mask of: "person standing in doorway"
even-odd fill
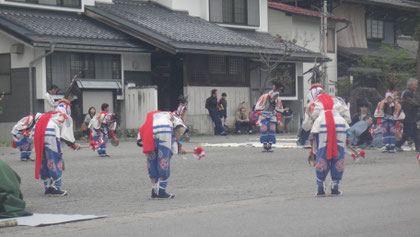
[[[224,131],[220,117],[217,106],[217,89],[213,89],[211,92],[211,96],[206,100],[205,107],[208,111],[211,118],[215,125],[216,129],[215,134],[224,136],[228,134]]]
[[[222,98],[220,99],[219,100],[217,105],[219,110],[221,121],[223,118],[223,127],[227,127],[226,123],[227,115],[227,102],[226,97],[227,99],[227,95],[224,91],[222,94]]]

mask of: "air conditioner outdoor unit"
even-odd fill
[[[15,54],[24,54],[24,45],[20,43],[16,43],[18,44],[13,44],[11,47],[10,53]]]

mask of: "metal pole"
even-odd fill
[[[32,68],[36,62],[45,57],[53,53],[55,48],[55,44],[50,44],[51,46],[50,51],[45,54],[40,56],[37,58],[36,58],[29,63],[29,98],[30,114],[34,114],[33,97],[33,78],[32,73],[33,75]]]
[[[322,52],[325,58],[329,57],[328,56],[327,54],[328,52],[328,15],[327,2],[328,1],[324,0],[323,5],[323,30],[323,52]],[[326,63],[323,63],[322,72],[323,70],[323,75],[322,82],[324,89],[329,94],[327,70],[327,66]]]

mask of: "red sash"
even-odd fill
[[[327,159],[331,159],[338,156],[337,140],[336,127],[332,112],[333,107],[334,103],[332,98],[334,97],[324,94],[323,94],[317,98],[322,102],[325,111],[325,115],[327,131]]]
[[[36,155],[35,168],[35,178],[39,180],[42,160],[43,154],[44,148],[43,150],[44,145],[45,133],[48,123],[52,115],[61,112],[55,111],[53,112],[47,113],[41,116],[36,124],[35,128],[34,137],[34,143]]]
[[[153,116],[156,112],[157,113],[161,111],[155,111],[147,114],[146,120],[142,127],[139,130],[140,136],[143,142],[143,153],[148,154],[152,151],[156,150],[155,149],[155,145],[153,137]]]

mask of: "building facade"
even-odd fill
[[[43,104],[42,98],[50,84],[57,84],[63,93],[73,77],[77,75],[78,87],[73,105],[73,117],[78,125],[90,106],[99,107],[102,102],[108,102],[116,113],[121,114],[120,126],[125,129],[126,93],[127,87],[156,86],[158,91],[158,108],[162,110],[172,110],[176,108],[178,95],[188,96],[190,103],[186,122],[199,133],[211,133],[213,127],[204,105],[205,100],[210,94],[210,90],[215,88],[228,93],[228,112],[232,119],[240,104],[253,105],[263,89],[260,84],[264,77],[260,58],[262,53],[281,58],[290,70],[295,88],[284,92],[284,97],[298,99],[298,79],[303,73],[302,62],[311,62],[320,55],[290,42],[278,41],[268,33],[268,12],[266,0],[199,0],[194,2],[182,0],[131,1],[127,0],[101,1],[68,0],[56,1],[41,0],[35,1],[18,1],[0,0],[0,55],[3,63],[6,72],[0,82],[5,91],[5,98],[0,103],[4,110],[0,117],[0,125],[7,134],[14,122],[29,113],[42,112]],[[149,112],[139,108],[141,115]]]

